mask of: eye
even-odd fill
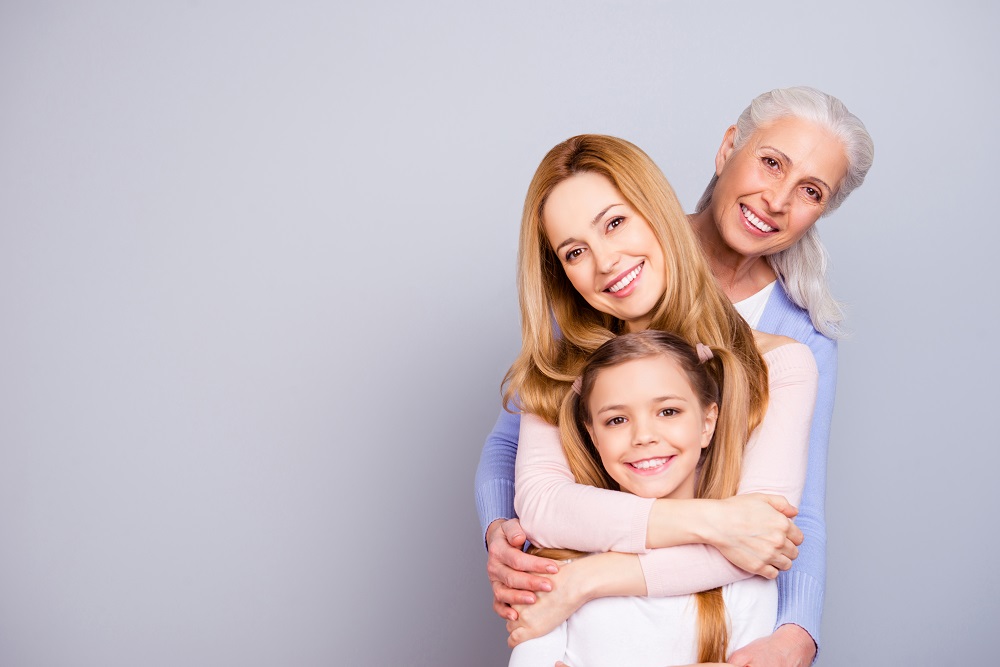
[[[805,186],[804,190],[807,196],[817,202],[821,202],[823,197],[822,192],[818,189],[811,186]]]
[[[773,157],[766,156],[761,159],[763,164],[770,169],[777,169],[780,167],[780,163]]]
[[[569,251],[565,256],[565,261],[570,262],[574,260],[580,256],[583,252],[583,248],[574,248]]]
[[[625,219],[623,216],[617,216],[609,220],[606,227],[607,231],[612,231],[620,225],[624,223]]]
[[[604,423],[608,426],[618,426],[623,424],[627,421],[625,417],[619,416],[615,416],[617,417],[613,417]]]
[[[671,417],[680,414],[680,410],[676,408],[665,408],[659,411],[658,415],[664,417]]]

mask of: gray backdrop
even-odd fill
[[[998,596],[995,402],[996,207],[998,10],[995,3],[769,3],[766,9],[735,2],[373,3],[364,7],[321,2],[5,2],[0,9],[0,665],[504,665],[506,632],[492,612],[472,494],[473,469],[499,407],[498,385],[520,342],[513,269],[520,210],[530,176],[548,147],[577,132],[614,133],[650,152],[690,209],[710,175],[721,134],[755,94],[803,82],[839,95],[865,121],[876,140],[877,159],[865,185],[821,229],[832,255],[835,292],[849,304],[853,337],[843,343],[829,473],[829,576],[821,665],[952,664],[994,657]]]

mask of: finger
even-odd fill
[[[513,569],[525,573],[543,573],[554,574],[558,572],[558,566],[553,560],[536,556],[522,552],[518,549],[508,548],[499,553],[498,556],[503,563]]]
[[[766,498],[768,503],[775,509],[789,518],[795,517],[798,513],[797,508],[790,504],[783,496],[771,495],[767,495]]]
[[[517,612],[509,604],[503,603],[495,599],[494,598],[493,605],[494,612],[502,618],[508,621],[516,621],[518,617]]]
[[[517,589],[523,592],[550,592],[552,589],[552,582],[547,578],[519,571],[518,570],[505,567],[501,567],[496,572],[496,576],[491,576],[491,581],[498,582],[511,589]]]
[[[800,528],[793,523],[792,523],[790,528],[788,532],[788,539],[796,545],[801,545],[804,539],[804,535]]]
[[[799,550],[797,546],[792,542],[790,540],[786,540],[785,544],[781,551],[782,554],[791,560],[793,560],[797,558],[799,554]]]
[[[501,526],[504,535],[508,543],[515,547],[519,547],[523,545],[527,538],[520,525],[519,520],[512,519],[504,522]]]
[[[779,571],[771,565],[764,565],[757,574],[765,578],[769,579],[773,579],[777,578]]]
[[[773,560],[772,558],[771,564],[776,568],[781,571],[785,571],[791,568],[792,563],[791,559],[779,554]]]
[[[508,605],[519,604],[534,604],[536,600],[535,595],[527,590],[505,586],[502,582],[494,581],[492,587],[495,601]]]

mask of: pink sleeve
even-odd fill
[[[627,553],[644,553],[648,519],[654,500],[575,483],[560,442],[558,429],[535,415],[523,414],[521,422],[515,469],[515,509],[527,536],[534,544],[547,547],[568,548],[594,552],[615,551]]]
[[[793,504],[799,504],[805,481],[809,433],[818,380],[818,371],[812,354],[807,346],[791,342],[763,355],[769,367],[769,406],[764,420],[752,434],[745,453],[739,493],[765,493],[783,495]],[[663,549],[655,549],[639,556],[649,596],[654,597],[688,594],[717,587],[747,578],[750,574],[734,566],[714,548],[704,545],[686,545]]]

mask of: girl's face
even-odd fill
[[[703,449],[710,445],[717,417],[717,405],[702,407],[684,372],[673,358],[663,354],[626,362],[600,371],[593,385],[589,405],[592,422],[588,429],[606,470],[622,489],[641,497],[658,498],[694,498],[696,485],[696,469]]]
[[[847,158],[841,141],[826,129],[806,120],[794,117],[785,117],[759,128],[738,151],[733,148],[734,126],[728,130],[716,158],[718,180],[710,207],[715,226],[725,245],[744,257],[759,257],[773,254],[792,246],[815,224],[847,172]]]
[[[647,221],[635,211],[607,178],[595,173],[580,173],[563,181],[551,191],[542,212],[544,231],[567,276],[574,287],[592,307],[626,322],[630,331],[644,330],[650,323],[653,310],[665,291],[664,258],[662,249]]]

